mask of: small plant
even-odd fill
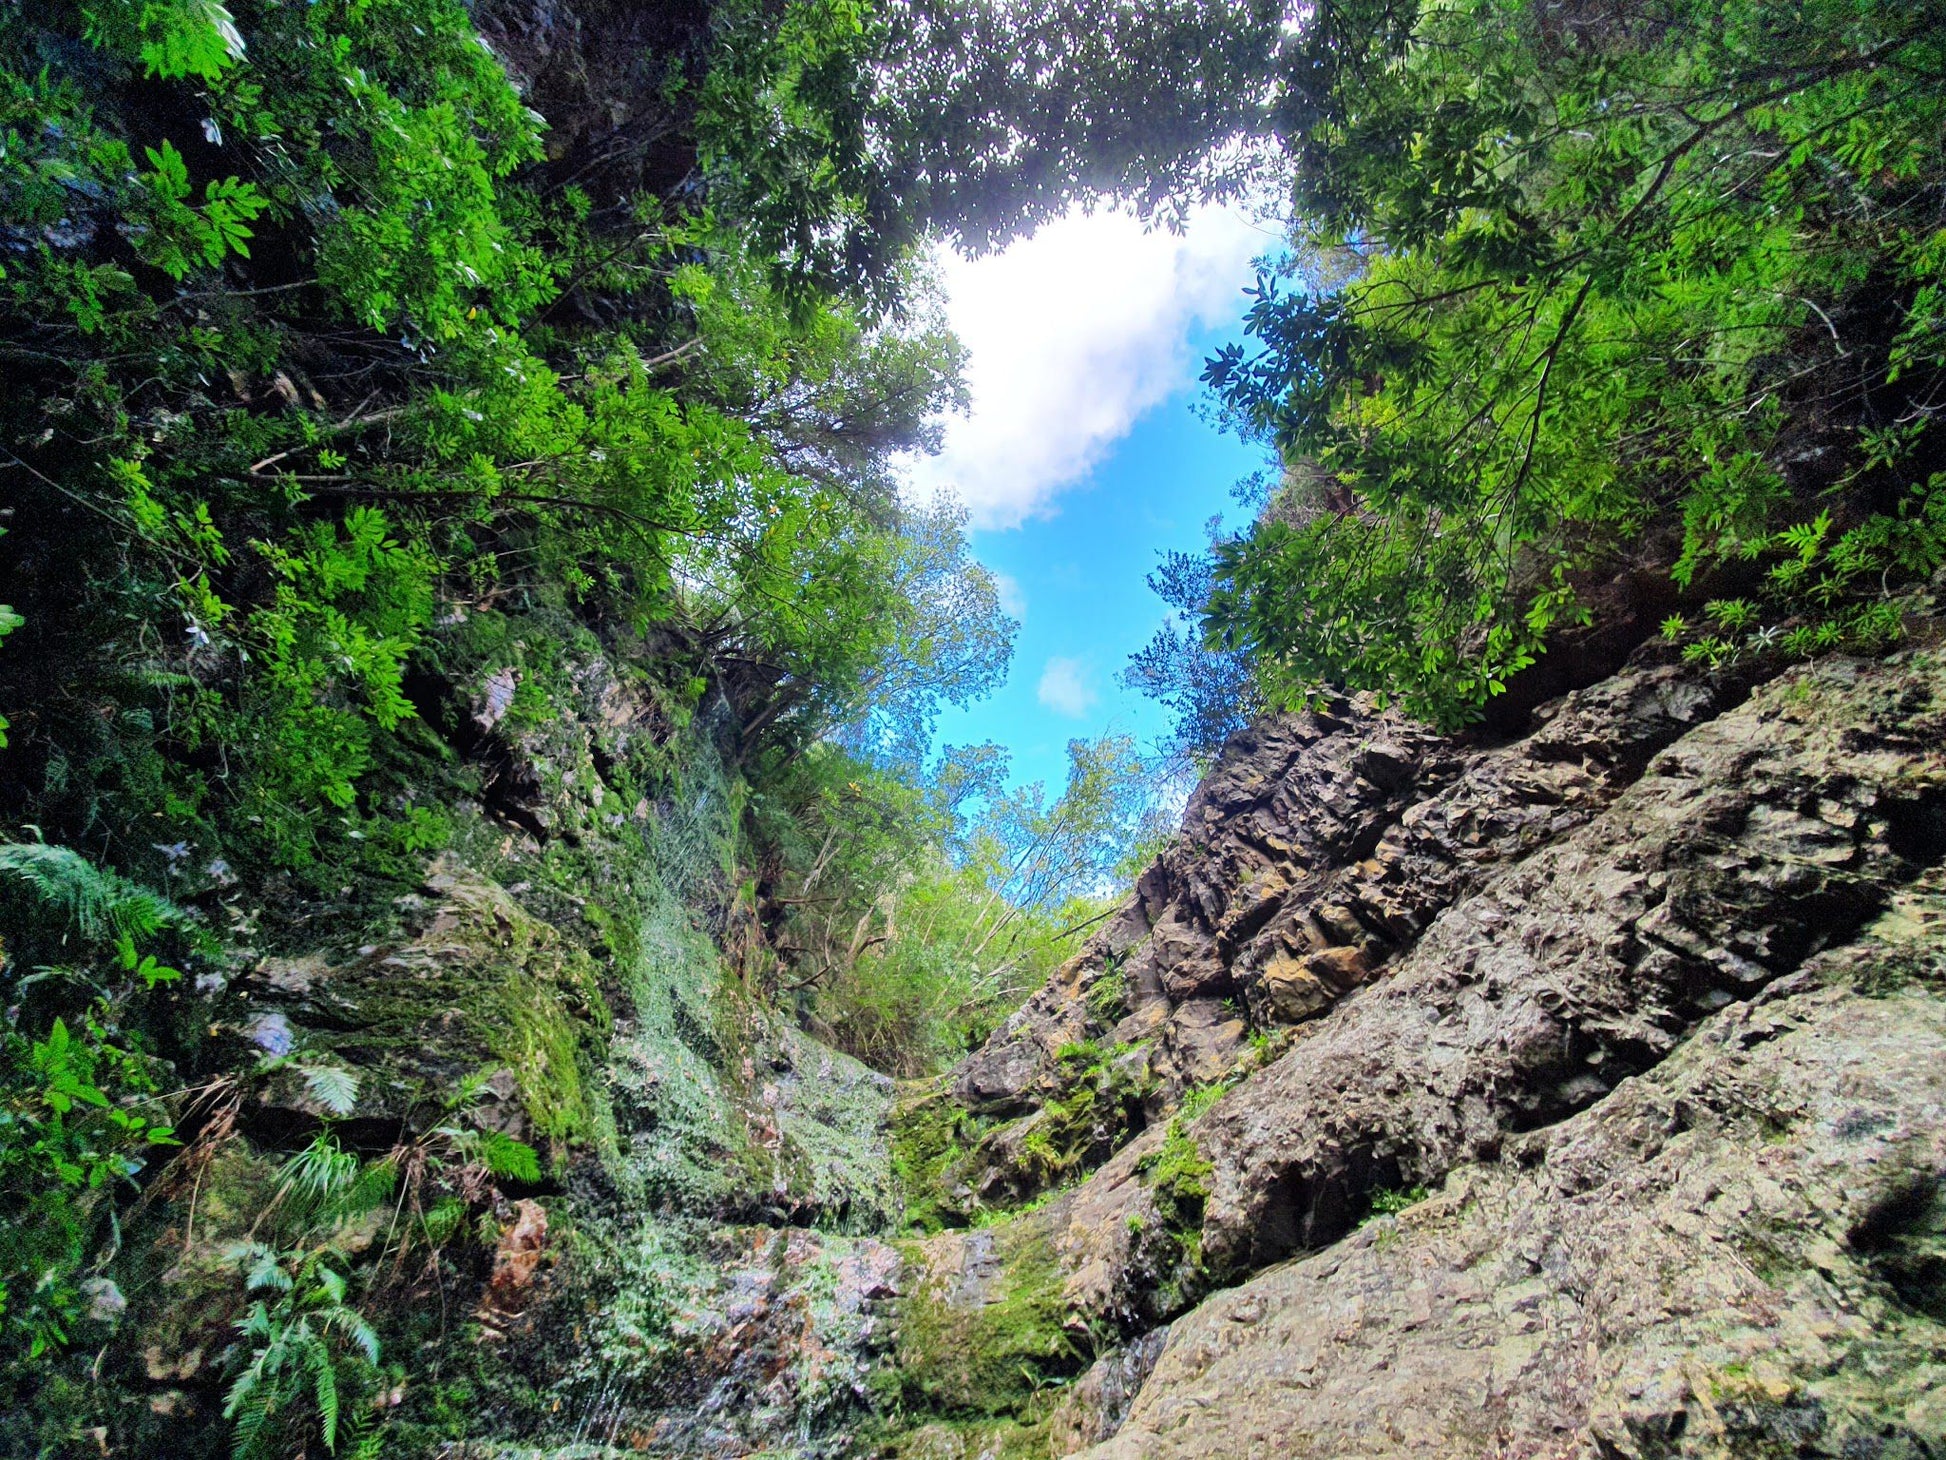
[[[1372,1195],[1369,1205],[1370,1216],[1395,1215],[1427,1199],[1429,1193],[1426,1187],[1421,1185],[1408,1188],[1379,1190]]]
[[[347,1395],[358,1395],[379,1360],[379,1340],[366,1319],[347,1302],[349,1259],[330,1246],[285,1253],[255,1242],[235,1248],[232,1255],[245,1274],[246,1292],[259,1295],[235,1329],[248,1355],[227,1394],[223,1414],[235,1424],[232,1453],[236,1460],[256,1460],[302,1452],[298,1435],[314,1426],[327,1452],[336,1454]],[[339,1175],[343,1166],[329,1155],[307,1162],[308,1175]],[[346,1195],[320,1188],[311,1193],[317,1197]],[[377,1452],[360,1444],[359,1455]]]

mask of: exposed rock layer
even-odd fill
[[[1366,1225],[1328,1250],[1218,1294],[1176,1325],[1124,1428],[1095,1457],[1452,1456],[1933,1455],[1946,1443],[1946,1000],[1925,992],[1868,998],[1818,978],[1869,973],[1895,953],[1888,948],[1797,975],[1759,999],[1726,1008],[1674,1056],[1586,1113],[1511,1143],[1505,1162],[1459,1168],[1432,1199]],[[1946,924],[1929,926],[1935,958]]]
[[[1512,745],[1468,748],[1356,707],[1272,722],[1237,740],[1188,807],[1184,836],[1147,876],[1111,928],[955,1074],[955,1095],[996,1125],[950,1175],[963,1202],[1032,1189],[1010,1164],[1075,1096],[1075,1041],[1113,1045],[1099,1069],[1140,1061],[1146,1107],[1087,1178],[1033,1215],[1060,1260],[1068,1332],[1158,1334],[1107,1353],[1072,1389],[1047,1434],[1054,1454],[1100,1440],[1107,1456],[1937,1454],[1946,1443],[1946,1327],[1946,931],[1936,870],[1946,859],[1946,660],[1918,651],[1888,661],[1796,668],[1756,688],[1644,664],[1542,712],[1540,729]],[[1186,1090],[1215,1077],[1228,1088],[1170,1118]]]
[[[1059,1051],[1085,1039],[1134,1047],[1152,1118],[1172,1107],[1184,1090],[1232,1074],[1252,1032],[1316,1019],[1415,941],[1435,915],[1495,871],[1586,822],[1639,776],[1652,754],[1739,700],[1746,686],[1736,675],[1703,676],[1672,665],[1646,664],[1547,707],[1535,732],[1507,746],[1469,747],[1363,705],[1341,704],[1328,713],[1271,718],[1235,739],[1186,807],[1181,837],[1139,881],[1134,895],[1106,932],[956,1072],[952,1095],[971,1110],[1018,1118],[1064,1091]],[[968,1197],[1029,1194],[1034,1184],[1002,1130],[959,1173]]]

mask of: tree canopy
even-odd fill
[[[1276,121],[1296,160],[1291,267],[1259,280],[1244,343],[1221,350],[1206,372],[1232,419],[1274,446],[1290,469],[1282,496],[1249,533],[1216,548],[1207,624],[1214,641],[1247,652],[1271,695],[1289,702],[1331,687],[1382,690],[1438,722],[1465,722],[1543,651],[1553,634],[1588,618],[1591,588],[1616,572],[1648,573],[1672,584],[1667,632],[1698,658],[1887,643],[1901,631],[1897,593],[1946,562],[1946,503],[1935,417],[1942,387],[1940,202],[1946,19],[1936,6],[1854,0],[1787,6],[1716,0],[1590,5],[1549,0],[1479,0],[1437,5],[1351,0],[1312,11],[1283,60]]]
[[[83,1408],[61,1355],[91,1320],[90,1283],[159,1167],[204,1161],[231,1132],[245,1084],[301,1077],[327,1128],[283,1165],[276,1208],[216,1281],[237,1304],[224,1403],[197,1420],[202,1444],[229,1422],[235,1454],[317,1453],[366,1444],[381,1346],[376,1261],[465,1243],[470,1219],[543,1171],[536,1151],[475,1118],[479,1079],[438,1093],[439,1121],[375,1164],[339,1146],[331,1126],[356,1103],[357,1071],[231,1041],[229,978],[264,953],[393,918],[441,855],[573,862],[584,834],[624,859],[641,885],[575,894],[609,951],[640,945],[644,900],[684,901],[742,990],[889,1070],[923,1074],[984,1033],[1087,928],[1108,867],[1144,832],[1145,765],[1125,743],[1080,748],[1067,792],[1005,791],[998,750],[933,746],[940,710],[986,693],[1006,671],[1015,632],[955,510],[902,499],[899,460],[938,446],[941,415],[965,404],[961,349],[942,323],[925,252],[936,240],[991,249],[1072,205],[1130,193],[1158,220],[1237,178],[1214,144],[1260,130],[1263,95],[1243,81],[1277,14],[1189,0],[1035,5],[749,0],[529,7],[503,0],[0,0],[0,842],[0,1189],[0,1448],[82,1434]],[[390,1202],[389,1236],[360,1257],[329,1242]],[[525,1030],[572,1066],[571,1030]],[[576,737],[575,780],[541,752]],[[582,989],[593,1028],[606,992]]]

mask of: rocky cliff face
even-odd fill
[[[628,804],[602,778],[617,737],[668,735],[593,658],[580,718],[518,731],[494,714],[494,684],[452,701],[482,737],[486,806],[381,926],[320,926],[316,947],[262,958],[235,979],[213,1037],[336,1061],[360,1076],[342,1138],[373,1152],[414,1141],[443,1118],[437,1093],[491,1068],[471,1119],[539,1147],[547,1170],[497,1201],[480,1271],[400,1290],[438,1385],[394,1392],[394,1431],[464,1429],[472,1456],[1115,1457],[1909,1457],[1946,1455],[1946,653],[1922,646],[1888,659],[1708,673],[1646,655],[1538,712],[1515,739],[1451,740],[1361,702],[1267,720],[1235,740],[1188,804],[1181,833],[1096,938],[979,1050],[938,1082],[902,1090],[792,1028],[746,975],[763,936],[723,852],[733,797],[700,757],[666,805]],[[240,1134],[180,1189],[161,1190],[130,1247],[165,1255],[121,1322],[129,1385],[157,1451],[220,1408],[212,1361],[233,1317],[214,1297],[218,1248],[257,1219],[283,1150],[323,1113],[295,1073],[223,1116]]]
[[[1888,661],[1709,676],[1646,659],[1539,712],[1532,733],[1504,745],[1460,745],[1358,704],[1269,722],[1236,739],[1189,805],[1180,840],[1145,876],[1115,922],[934,1095],[907,1109],[939,1212],[1023,1211],[985,1229],[988,1249],[1044,1254],[1020,1285],[1057,1286],[1072,1384],[980,1433],[994,1453],[1202,1456],[1928,1455],[1946,1453],[1946,1089],[1939,1080],[1946,1023],[1946,658],[1918,649]],[[977,1269],[964,1236],[933,1238],[905,1323],[936,1330],[939,1309],[1005,1302],[1005,1279],[955,1287],[939,1268]],[[908,1370],[930,1357],[907,1341]]]

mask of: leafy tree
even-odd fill
[[[974,252],[995,248],[1082,200],[1123,199],[1166,221],[1195,199],[1235,192],[1251,177],[1285,7],[1279,3],[1216,4],[1205,0],[897,0],[870,9],[843,0],[788,6],[779,22],[739,26],[710,82],[699,131],[727,202],[748,216],[760,251],[781,261],[786,287],[840,288],[888,303],[896,299],[896,261],[931,227]]]
[[[1077,200],[1140,184],[1150,212],[1236,185],[1240,168],[1208,147],[1256,127],[1277,15],[1192,0],[932,7],[779,0],[585,7],[543,56],[507,7],[450,0],[18,0],[0,4],[0,456],[9,514],[1,543],[0,820],[78,849],[0,847],[7,1023],[0,1045],[0,1184],[29,1219],[0,1234],[7,1439],[41,1422],[72,1432],[90,1404],[126,1423],[71,1343],[90,1322],[87,1281],[138,1204],[196,1201],[218,1151],[276,1140],[237,1123],[255,1081],[298,1079],[327,1132],[283,1164],[254,1229],[207,1296],[235,1325],[226,1408],[239,1454],[370,1449],[379,1331],[401,1299],[408,1250],[428,1283],[478,1263],[440,1260],[508,1184],[548,1180],[535,1152],[471,1119],[472,1082],[374,1160],[341,1149],[331,1129],[357,1105],[356,1073],[303,1052],[240,1065],[209,926],[227,911],[253,958],[329,904],[334,929],[382,917],[450,835],[514,741],[560,724],[569,649],[594,644],[653,708],[658,732],[696,722],[742,836],[711,844],[772,935],[746,972],[885,1067],[923,1070],[984,1033],[1095,916],[1114,861],[1142,831],[1143,767],[1125,744],[1079,750],[1067,793],[1002,796],[992,754],[958,754],[925,775],[939,709],[985,692],[1005,670],[1014,632],[956,514],[900,500],[898,459],[937,444],[939,415],[964,401],[960,354],[930,297],[919,247],[937,234],[986,248]],[[671,746],[641,735],[603,776],[603,826],[676,787]],[[525,645],[514,705],[486,730],[453,713],[483,645]],[[171,1110],[188,1144],[163,1177],[147,1164],[172,1147]],[[387,1344],[399,1374],[417,1350]]]
[[[166,901],[64,848],[38,843],[0,843],[0,879],[36,904],[13,924],[19,945],[66,950],[64,963],[23,970],[18,959],[23,948],[0,945],[0,974],[9,1010],[0,1038],[0,1191],[6,1195],[7,1221],[0,1225],[0,1395],[17,1393],[21,1362],[62,1346],[89,1311],[84,1279],[103,1235],[113,1229],[116,1201],[156,1155],[177,1142],[160,1100],[162,1069],[139,1035],[122,1027],[140,996],[181,976],[141,948],[183,915]],[[41,991],[66,994],[73,1020],[45,1012]],[[35,915],[52,921],[54,938],[33,938]]]
[[[1004,792],[1005,756],[994,747],[971,747],[941,757],[926,788],[826,744],[798,762],[799,800],[775,814],[789,830],[767,894],[779,914],[775,942],[783,960],[778,984],[839,1045],[880,1068],[904,1075],[927,1074],[976,1044],[1071,952],[1108,909],[1132,862],[1151,853],[1163,819],[1157,770],[1125,735],[1070,743],[1068,784],[1052,801],[1039,783]]]
[[[1166,703],[1175,719],[1162,750],[1164,757],[1200,768],[1213,758],[1229,735],[1242,727],[1259,705],[1250,663],[1240,651],[1207,645],[1198,620],[1214,589],[1214,575],[1209,557],[1201,554],[1169,550],[1147,578],[1148,586],[1174,611],[1147,644],[1133,655],[1122,677],[1127,686]],[[1210,526],[1212,547],[1221,544],[1217,518]]]
[[[1851,0],[1783,8],[1734,0],[1661,0],[1601,10],[1504,0],[1435,7],[1364,0],[1319,7],[1294,44],[1278,109],[1297,159],[1297,229],[1349,282],[1291,290],[1265,278],[1245,324],[1258,348],[1226,347],[1207,371],[1230,412],[1317,475],[1245,539],[1218,547],[1208,623],[1215,642],[1249,652],[1274,697],[1299,698],[1324,683],[1388,690],[1434,720],[1463,721],[1543,649],[1551,629],[1583,619],[1589,581],[1634,563],[1689,587],[1736,583],[1764,606],[1736,646],[1880,643],[1899,632],[1894,587],[1930,573],[1946,553],[1937,444],[1928,431],[1940,385],[1938,199],[1942,17],[1935,8]]]

